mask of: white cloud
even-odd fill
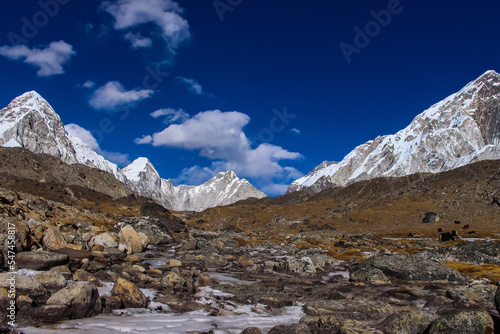
[[[137,144],[148,144],[152,143],[153,139],[152,136],[148,135],[147,135],[141,138],[137,138],[133,141]]]
[[[22,61],[39,69],[37,73],[38,77],[43,77],[57,75],[65,73],[63,65],[70,61],[72,56],[76,55],[76,53],[71,45],[63,41],[49,43],[49,45],[42,49],[36,48],[31,49],[25,45],[7,46],[0,47],[0,55],[15,61]]]
[[[213,110],[200,113],[180,124],[172,124],[160,132],[136,140],[136,142],[149,143],[155,146],[162,146],[180,148],[190,150],[199,150],[199,155],[212,160],[211,167],[202,167],[196,166],[184,170],[177,180],[194,184],[198,181],[207,179],[221,171],[232,170],[239,176],[256,180],[259,184],[269,186],[277,181],[283,183],[303,175],[295,168],[281,165],[282,160],[294,160],[302,158],[301,153],[291,152],[279,146],[268,144],[261,144],[253,148],[243,129],[249,122],[251,118],[247,115],[239,112],[223,112],[219,110]]]
[[[198,95],[206,95],[200,83],[194,79],[191,79],[180,76],[176,77],[176,81],[177,80],[186,86],[188,90]]]
[[[99,145],[97,141],[91,132],[76,124],[72,123],[64,126],[69,135],[76,137],[82,140],[88,147],[108,160],[121,166],[130,164],[129,156],[130,155],[116,152],[110,152],[102,150]]]
[[[124,36],[125,40],[129,41],[131,44],[132,49],[147,48],[151,47],[153,44],[153,42],[151,38],[141,36],[139,33],[135,33],[129,32]]]
[[[95,82],[89,80],[85,82],[84,82],[82,86],[85,88],[93,88],[95,86]]]
[[[70,135],[74,137],[76,137],[80,139],[90,148],[95,151],[100,151],[100,148],[98,143],[94,136],[91,133],[91,132],[76,124],[72,123],[71,124],[65,125],[65,129],[68,133]]]
[[[161,109],[157,110],[150,114],[150,116],[156,119],[160,117],[165,116],[165,118],[164,123],[169,124],[179,122],[183,122],[189,119],[190,115],[183,110],[181,109],[176,110],[171,108],[166,108],[168,109]]]
[[[117,1],[106,1],[102,4],[102,8],[114,17],[115,21],[114,28],[117,30],[126,30],[149,24],[153,24],[158,28],[170,51],[174,52],[182,42],[188,40],[191,36],[188,22],[181,15],[183,11],[179,5],[174,1],[170,0],[119,0]]]
[[[290,128],[290,132],[292,132],[292,133],[297,135],[301,134],[301,131],[300,130],[296,128],[292,128],[291,130]]]
[[[128,105],[151,97],[155,91],[151,90],[138,90],[136,89],[127,91],[121,83],[116,81],[110,81],[95,91],[91,97],[89,104],[94,108],[100,110],[111,110],[120,106]]]

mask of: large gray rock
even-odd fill
[[[438,248],[430,250],[426,250],[414,255],[419,258],[433,260],[439,262],[448,262],[446,261],[458,262],[476,265],[491,264],[500,265],[500,241],[493,241],[491,242],[484,242],[462,243],[453,247]]]
[[[4,288],[8,290],[11,288],[11,284],[15,287],[17,295],[22,295],[29,296],[33,300],[38,303],[42,303],[46,301],[49,296],[49,291],[36,279],[32,277],[28,277],[16,274],[10,273],[0,273],[0,288]]]
[[[414,312],[402,312],[393,315],[386,319],[383,324],[383,329],[386,334],[422,334],[429,327],[430,323],[429,319],[424,315],[420,313]]]
[[[62,274],[55,272],[43,272],[45,273],[40,273],[34,276],[34,278],[38,281],[51,293],[53,293],[62,289],[66,287],[67,283],[65,278]]]
[[[137,218],[134,217],[121,220],[113,230],[116,230],[126,225],[129,225],[133,227],[135,231],[144,233],[149,239],[149,243],[153,245],[159,245],[170,244],[174,242],[174,239],[169,230],[166,224],[162,223],[162,221],[158,218],[153,218],[143,217]],[[185,225],[183,228],[185,229]]]
[[[16,254],[15,259],[17,266],[21,268],[36,270],[49,270],[50,268],[66,264],[69,262],[69,258],[67,255],[63,254],[45,251],[31,251],[29,252],[21,252]]]
[[[379,301],[374,301],[363,299],[356,299],[354,300],[332,300],[316,301],[309,303],[304,306],[304,312],[310,316],[317,316],[332,315],[336,317],[360,320],[375,320],[383,319],[394,313],[393,309],[389,304]]]
[[[119,278],[113,286],[111,293],[113,296],[117,296],[123,304],[125,308],[145,308],[149,305],[149,301],[142,291],[133,283],[122,278]]]
[[[494,334],[494,325],[493,320],[487,312],[480,310],[458,310],[441,317],[434,321],[429,331],[429,334]]]
[[[381,285],[390,284],[391,282],[387,276],[379,269],[374,267],[369,264],[365,263],[361,263],[351,267],[350,272],[350,280],[354,282],[359,282],[371,284],[376,285]]]
[[[450,267],[434,261],[420,258],[404,253],[401,253],[393,255],[385,255],[375,256],[367,260],[366,264],[378,269],[384,273],[389,278],[407,281],[436,282],[465,283],[471,280],[469,279],[456,270]]]
[[[43,311],[50,313],[52,317],[51,321],[59,321],[63,319],[75,319],[94,316],[100,314],[102,310],[101,301],[97,288],[91,284],[75,284],[74,286],[65,288],[53,294],[47,301]]]

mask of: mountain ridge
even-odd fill
[[[356,147],[338,163],[324,162],[302,178],[296,180],[289,186],[287,193],[304,189],[308,189],[317,192],[327,188],[347,185],[359,181],[380,177],[395,177],[419,173],[436,173],[451,170],[477,161],[500,158],[500,74],[494,71],[487,71],[477,79],[471,82],[458,92],[447,97],[415,117],[407,127],[392,135],[381,136]]]
[[[23,147],[34,153],[47,154],[54,156],[69,164],[81,164],[108,172],[134,192],[140,195],[154,200],[169,209],[180,211],[201,211],[212,206],[225,205],[253,196],[260,198],[267,196],[255,188],[246,179],[240,179],[231,171],[224,174],[232,175],[231,179],[216,177],[199,186],[181,186],[175,187],[170,180],[162,179],[152,164],[145,158],[140,158],[136,160],[148,167],[145,173],[137,172],[138,165],[133,163],[122,169],[93,150],[79,138],[71,135],[67,132],[61,119],[48,102],[39,94],[35,91],[29,91],[16,98],[6,107],[0,110],[0,146],[9,147]]]

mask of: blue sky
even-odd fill
[[[35,1],[3,0],[0,15],[0,106],[6,106],[14,97],[33,89],[45,97],[73,132],[93,143],[95,149],[122,167],[140,156],[148,156],[163,178],[172,178],[176,184],[199,184],[220,171],[231,169],[271,196],[283,193],[290,182],[308,172],[324,160],[340,160],[355,147],[379,135],[394,133],[404,127],[419,113],[467,84],[489,69],[500,71],[500,0],[469,1],[379,0],[338,1],[184,0],[130,0],[108,1],[47,0]]]

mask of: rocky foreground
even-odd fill
[[[229,230],[215,232],[186,226],[180,219],[174,219],[156,204],[146,203],[141,206],[141,217],[124,217],[110,229],[83,222],[71,225],[55,224],[23,218],[23,212],[9,212],[11,217],[2,218],[2,238],[7,239],[9,223],[16,226],[16,272],[7,272],[5,250],[1,265],[5,270],[0,276],[0,305],[9,305],[9,279],[15,278],[16,294],[16,324],[21,327],[40,327],[56,329],[66,320],[92,317],[102,314],[124,314],[121,310],[139,309],[151,313],[187,313],[199,310],[212,317],[235,316],[246,306],[263,316],[278,315],[288,306],[301,306],[303,311],[300,321],[276,325],[271,328],[247,327],[242,333],[485,333],[498,331],[500,293],[496,285],[500,271],[500,241],[458,242],[444,243],[432,240],[371,240],[363,236],[341,236],[334,231],[308,232],[297,235],[270,235]],[[3,194],[4,211],[22,199]],[[234,333],[215,328],[205,333]],[[4,306],[0,311],[2,319],[8,319]]]
[[[500,330],[498,307],[500,296],[496,284],[500,277],[500,242],[488,240],[476,241],[441,241],[426,239],[375,240],[362,235],[354,236],[341,235],[333,230],[300,233],[294,235],[259,232],[249,233],[233,228],[213,232],[185,225],[183,221],[156,204],[144,203],[137,217],[123,215],[112,228],[85,222],[67,224],[29,218],[30,207],[50,215],[50,201],[43,204],[32,202],[13,192],[3,192],[0,196],[2,205],[1,244],[0,305],[9,305],[12,277],[15,281],[16,325],[27,333],[38,328],[62,329],[68,320],[94,317],[103,314],[128,316],[128,311],[135,309],[147,314],[189,314],[214,319],[241,316],[240,330],[213,327],[204,333],[269,333],[274,334],[311,333],[493,333]],[[270,318],[282,314],[291,306],[300,307],[300,313],[296,318],[256,327],[243,319],[248,312]],[[9,226],[15,226],[15,268],[8,269],[7,244]],[[4,331],[8,331],[7,307],[0,308]],[[169,332],[163,327],[149,332]]]

